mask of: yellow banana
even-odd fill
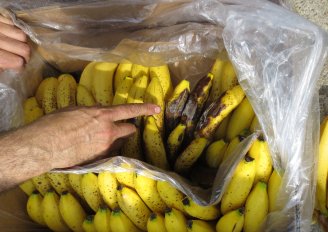
[[[137,193],[133,190],[128,188],[129,187],[120,186],[118,189],[117,194],[117,198],[119,206],[122,210],[131,220],[139,229],[146,231],[147,229],[147,221],[151,213],[151,212],[145,204]]]
[[[116,91],[125,77],[130,76],[131,76],[132,63],[129,60],[123,59],[118,66],[116,72],[115,71],[114,84],[114,90]]]
[[[243,99],[245,95],[241,87],[238,85],[227,91],[216,101],[211,104],[204,112],[199,121],[197,125],[196,132],[196,136],[201,137],[211,138],[214,134],[218,126],[227,115],[240,104]]]
[[[250,128],[250,131],[253,133],[258,130],[261,130],[261,128],[257,117],[256,114],[252,121]]]
[[[112,211],[111,216],[109,221],[110,227],[112,232],[139,232],[142,231],[138,229],[131,221],[122,211],[121,209],[117,207]]]
[[[244,228],[243,226],[244,232],[246,232],[260,231],[261,226],[265,219],[268,213],[269,203],[267,191],[267,184],[264,182],[259,181],[256,185],[255,185],[253,189],[250,193],[247,199],[245,206],[245,215]]]
[[[35,97],[39,106],[42,106],[43,94],[44,94],[45,84],[46,82],[43,80],[42,80],[38,87],[36,92]]]
[[[174,208],[167,208],[165,212],[165,216],[164,221],[165,221],[165,225],[167,232],[187,232],[187,227],[186,223],[187,221],[183,213],[178,210]]]
[[[126,163],[122,163],[119,165],[123,168],[129,169],[127,171],[117,172],[116,171],[115,176],[118,182],[123,185],[127,186],[131,188],[135,188],[134,179],[134,174],[133,165]]]
[[[100,206],[97,212],[94,217],[94,222],[95,228],[97,232],[111,232],[110,223],[109,223],[111,215],[111,210],[106,206]]]
[[[43,111],[39,106],[35,97],[30,97],[25,101],[23,106],[24,112],[24,123],[27,124],[28,124],[43,116],[44,115]]]
[[[225,63],[227,63],[221,58],[217,58],[214,63],[212,67],[210,72],[213,74],[213,82],[212,87],[208,101],[210,103],[214,101],[219,98],[220,94],[221,94],[222,76],[223,71]]]
[[[48,190],[52,188],[49,180],[46,175],[47,174],[42,174],[38,176],[32,178],[32,181],[37,190],[44,196]]]
[[[92,83],[92,93],[96,101],[97,102],[101,104],[103,106],[107,106],[112,104],[113,98],[113,78],[117,65],[118,64],[114,63],[100,62],[102,63],[97,63],[94,67],[94,75]]]
[[[282,178],[276,170],[273,170],[273,171],[269,180],[268,184],[268,188],[269,206],[269,211],[272,212],[277,210],[277,206],[276,204],[278,193],[279,193],[281,184]]]
[[[83,69],[79,82],[79,84],[83,86],[90,92],[92,91],[92,86],[94,75],[94,69],[97,62],[91,62]]]
[[[222,72],[221,85],[221,93],[222,93],[232,88],[238,84],[238,82],[235,71],[234,70],[232,63],[230,61],[226,61]]]
[[[201,155],[208,143],[208,140],[205,138],[195,138],[180,155],[177,159],[174,166],[174,170],[179,173],[182,174],[186,174]]]
[[[243,228],[244,222],[244,208],[239,208],[239,209],[231,211],[222,216],[219,220],[216,225],[216,231],[219,232],[241,232]]]
[[[76,100],[77,84],[73,76],[72,76],[68,74],[63,74],[58,77],[58,78],[57,97],[57,107],[58,109],[70,106],[75,106],[76,104]]]
[[[83,175],[82,174],[78,174],[70,173],[66,175],[68,175],[68,177],[69,183],[73,190],[82,198],[83,198],[83,194],[81,184],[81,180]]]
[[[217,206],[210,205],[212,206],[203,206],[199,205],[193,201],[193,200],[188,197],[185,197],[182,202],[184,207],[184,211],[189,215],[196,218],[204,220],[213,220],[218,218],[219,216],[219,210],[215,207]]]
[[[183,198],[184,200],[184,195],[177,189],[168,182],[166,181],[157,181],[157,189],[160,196],[167,206],[171,208],[175,208],[182,212],[184,212],[184,207],[182,203]]]
[[[61,232],[66,231],[70,231],[66,224],[65,223],[60,213],[59,208],[59,196],[52,190],[51,190],[46,193],[42,202],[42,206],[43,218],[46,224],[51,230]]]
[[[88,215],[83,222],[82,227],[84,232],[97,232],[95,227],[94,220],[94,215]]]
[[[158,78],[161,84],[163,91],[164,99],[167,100],[169,96],[171,96],[173,89],[172,83],[171,80],[170,73],[169,69],[167,65],[161,65],[163,66],[150,67],[149,70],[151,80],[153,77]]]
[[[82,226],[84,220],[86,216],[86,214],[84,210],[78,201],[73,195],[68,192],[63,192],[61,195],[59,202],[59,207],[60,213],[67,226],[72,230],[76,232],[78,232],[83,231]]]
[[[32,179],[30,179],[26,181],[19,185],[20,189],[29,196],[33,193],[36,189],[33,183]]]
[[[135,80],[129,91],[128,96],[127,103],[144,103],[144,96],[147,89],[148,84],[149,80],[148,76],[144,75],[135,79]]]
[[[73,192],[69,182],[68,175],[63,173],[52,173],[50,172],[46,174],[52,187],[55,189],[58,194],[60,194],[65,191]]]
[[[144,76],[149,76],[149,67],[148,67],[141,65],[137,64],[133,64],[132,66],[131,73],[131,77],[135,79],[141,76],[146,75]]]
[[[114,174],[110,172],[106,171],[99,173],[98,178],[98,185],[100,193],[105,203],[112,209],[116,208],[118,206],[116,194],[117,189],[118,185],[117,181]]]
[[[95,174],[90,172],[90,173],[83,174],[81,181],[81,185],[83,196],[83,197],[94,212],[98,212],[97,211],[99,207],[102,203],[102,199],[98,186],[98,178]]]
[[[184,137],[186,126],[183,124],[179,123],[177,127],[174,129],[172,131],[169,135],[167,140],[167,144],[168,158],[171,163],[174,163],[176,159],[182,144]]]
[[[257,138],[253,143],[248,152],[249,156],[255,159],[256,167],[256,173],[254,181],[255,185],[258,181],[262,181],[267,183],[271,175],[272,171],[272,160],[270,152],[268,145],[268,143],[261,138]]]
[[[245,157],[237,166],[235,170],[231,180],[226,189],[222,197],[221,204],[221,210],[222,214],[226,214],[229,211],[237,209],[244,205],[249,194],[252,188],[256,172],[256,168],[254,159],[248,156]]]
[[[234,138],[230,141],[226,150],[223,157],[223,160],[226,160],[236,148],[239,144],[241,142],[249,135],[249,131],[248,130],[244,130],[243,132]]]
[[[187,222],[187,226],[188,232],[216,232],[214,226],[213,226],[208,222],[200,220],[188,220]]]
[[[188,99],[190,92],[190,82],[186,80],[182,80],[175,88],[172,94],[168,100],[166,105],[165,112],[165,118],[166,134],[170,134],[173,129],[177,126],[180,120],[182,113],[183,110]]]
[[[96,103],[91,93],[87,88],[80,84],[77,87],[77,94],[76,99],[78,107],[79,106],[94,106]]]
[[[229,121],[228,127],[227,128],[226,137],[229,142],[232,139],[245,129],[249,129],[250,126],[255,115],[255,114],[251,105],[248,99],[245,97],[242,101],[234,111]]]
[[[147,222],[147,231],[150,232],[166,232],[164,217],[161,214],[154,212],[152,212]]]
[[[217,128],[214,135],[214,139],[217,140],[221,139],[225,139],[226,135],[227,128],[229,123],[229,121],[231,117],[231,112],[229,115],[224,118]]]
[[[43,94],[42,97],[42,107],[46,115],[56,110],[57,108],[57,93],[58,81],[56,78],[52,77],[51,77],[43,80],[44,84]]]
[[[157,187],[157,181],[151,178],[144,176],[142,176],[147,174],[146,172],[142,172],[141,175],[136,173],[135,176],[135,189],[136,191],[149,208],[151,211],[156,212],[163,213],[165,210],[167,206],[166,205],[161,198],[158,192]]]
[[[136,132],[131,136],[126,139],[124,146],[122,146],[121,151],[121,155],[126,157],[135,158],[133,159],[143,160],[142,143],[142,138],[140,128],[141,127],[136,125]],[[140,119],[135,119],[138,120]]]
[[[133,83],[133,79],[130,77],[128,76],[124,78],[116,90],[113,101],[112,105],[116,105],[125,104],[127,101],[128,96],[129,92],[130,89]]]
[[[42,204],[43,198],[39,192],[35,191],[29,196],[27,203],[27,212],[30,218],[35,222],[41,225],[46,225],[44,220],[43,217]]]
[[[145,124],[143,134],[143,139],[145,151],[146,158],[150,164],[156,166],[165,170],[169,170],[169,165],[167,160],[166,153],[160,130],[159,129],[156,124],[155,118],[151,116],[147,116]],[[153,80],[156,79],[155,77]]]
[[[205,154],[206,162],[208,166],[214,168],[218,168],[223,158],[225,152],[227,148],[228,144],[221,139],[210,144],[206,150]]]

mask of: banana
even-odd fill
[[[222,214],[226,214],[229,211],[237,209],[244,205],[245,202],[252,188],[256,172],[256,168],[254,159],[246,155],[245,157],[237,166],[233,174],[232,178],[225,191],[222,197],[221,204],[221,210]]]
[[[157,181],[157,189],[160,196],[167,206],[171,208],[175,208],[182,212],[184,212],[184,207],[182,203],[183,198],[184,200],[184,195],[177,189],[168,182],[166,181],[159,181],[161,180]]]
[[[111,215],[111,210],[106,206],[102,206],[104,205],[100,206],[97,212],[94,217],[94,222],[95,228],[97,232],[111,232],[110,223],[109,223]]]
[[[232,88],[238,84],[238,82],[235,71],[234,70],[232,63],[230,61],[226,61],[222,72],[221,85],[221,93],[222,93]]]
[[[140,174],[135,173],[135,189],[136,191],[149,208],[151,211],[156,212],[163,213],[167,207],[163,200],[161,198],[158,192],[157,187],[157,181],[151,178],[145,176],[143,176],[147,174],[145,171]]]
[[[188,220],[187,223],[187,228],[188,232],[216,232],[214,227],[208,222],[200,220]]]
[[[45,84],[47,82],[43,81],[46,79],[42,80],[38,87],[36,92],[35,97],[39,106],[42,106],[43,94],[44,94]]]
[[[195,138],[180,155],[177,159],[174,166],[174,170],[179,173],[182,174],[186,174],[197,160],[205,149],[209,141],[205,138]]]
[[[167,232],[187,232],[187,227],[186,222],[187,222],[185,217],[183,213],[178,210],[174,208],[167,208],[165,212],[165,217],[164,219],[165,225]]]
[[[20,189],[29,196],[36,190],[35,184],[34,186],[32,179],[30,179],[26,181],[19,185]]]
[[[229,121],[228,127],[227,128],[226,137],[228,141],[229,141],[239,134],[239,133],[245,129],[249,129],[250,126],[255,115],[252,106],[246,96],[233,112]]]
[[[272,171],[272,160],[268,145],[268,143],[261,138],[257,138],[253,143],[248,152],[249,156],[255,159],[256,167],[256,173],[254,181],[255,185],[258,181],[262,181],[267,183],[271,175]]]
[[[130,76],[131,76],[132,63],[129,60],[123,59],[118,66],[116,72],[115,71],[114,82],[114,90],[116,91],[125,77]]]
[[[177,126],[181,118],[182,112],[188,99],[190,92],[190,82],[186,80],[182,80],[175,88],[173,92],[171,97],[168,100],[165,109],[165,118],[166,134],[170,134],[173,129]]]
[[[172,163],[174,163],[176,159],[183,141],[186,127],[186,125],[179,123],[175,129],[169,134],[167,141],[168,160]]]
[[[90,92],[92,91],[92,85],[94,76],[94,72],[95,66],[97,63],[98,62],[90,62],[84,69],[81,74],[79,82],[79,84],[83,86]]]
[[[204,220],[213,220],[218,218],[219,216],[219,210],[215,207],[217,206],[210,205],[212,206],[203,206],[199,205],[193,201],[193,200],[188,197],[185,197],[182,201],[184,207],[184,211],[189,215],[196,218]]]
[[[141,76],[146,75],[144,76],[149,76],[149,67],[143,66],[144,65],[134,64],[132,66],[131,72],[131,76],[134,80],[135,79]]]
[[[95,227],[94,220],[94,215],[88,215],[83,222],[82,226],[83,230],[83,231],[88,232],[97,232]]]
[[[150,232],[166,232],[165,223],[164,217],[160,214],[155,212],[152,212],[147,222],[147,231]]]
[[[70,173],[66,175],[68,175],[68,177],[69,183],[73,190],[82,198],[83,198],[83,194],[81,184],[81,180],[83,175],[82,174],[78,174]]]
[[[44,196],[48,190],[52,188],[49,180],[46,175],[47,174],[42,174],[38,176],[32,178],[32,181],[36,189]]]
[[[241,232],[243,228],[244,222],[244,208],[240,208],[229,212],[221,217],[219,220],[216,225],[216,231],[219,232]]]
[[[144,75],[143,75],[139,77],[135,79],[135,80],[129,91],[128,96],[127,103],[144,103],[144,96],[147,89],[149,80],[148,76]]]
[[[246,232],[260,231],[261,226],[265,219],[268,213],[269,203],[267,191],[267,184],[264,182],[259,181],[256,185],[255,185],[253,189],[250,193],[247,199],[245,206],[245,218],[243,230]]]
[[[319,209],[321,213],[327,216],[328,215],[327,204],[327,184],[328,162],[328,117],[326,117],[321,125],[320,130],[320,135],[319,152],[317,172],[317,179],[316,196]]]
[[[173,89],[173,88],[171,80],[170,73],[169,69],[167,65],[164,65],[160,66],[150,67],[149,70],[150,77],[151,79],[155,77],[156,78],[158,78],[161,84],[163,91],[164,99],[167,100],[169,96],[171,96]]]
[[[119,206],[122,210],[131,220],[139,229],[146,231],[147,229],[147,221],[151,213],[151,212],[145,204],[137,193],[133,190],[123,186],[119,186],[117,193],[117,198]]]
[[[221,86],[223,69],[226,62],[222,59],[221,58],[217,58],[212,67],[210,72],[213,74],[213,82],[208,101],[210,103],[218,99],[221,93]]]
[[[142,231],[138,229],[131,221],[122,211],[121,209],[117,207],[112,211],[111,216],[109,222],[111,230],[111,231],[116,232],[138,232]]]
[[[86,217],[86,214],[84,210],[78,201],[71,193],[67,192],[63,192],[61,195],[59,202],[59,207],[60,213],[64,221],[69,228],[74,231],[77,232],[83,231],[82,226],[83,222]]]
[[[43,111],[39,106],[35,97],[30,97],[25,101],[23,106],[24,112],[24,123],[27,124],[28,124],[36,120],[44,115]]]
[[[261,127],[258,120],[257,116],[255,114],[255,116],[252,121],[250,128],[250,131],[253,133],[258,130],[261,130]]]
[[[198,121],[205,104],[207,100],[212,86],[213,74],[209,73],[204,77],[198,81],[195,87],[190,94],[190,95],[182,113],[181,120],[182,123],[186,125],[185,139],[186,143],[190,142],[193,138],[193,133],[196,126],[196,122]]]
[[[273,170],[273,171],[269,180],[268,184],[268,188],[269,206],[269,212],[272,212],[277,210],[277,206],[276,203],[278,194],[280,189],[282,178],[276,170]]]
[[[96,101],[97,102],[101,104],[103,106],[107,106],[112,104],[113,98],[113,78],[117,65],[118,64],[114,63],[100,62],[102,63],[97,63],[94,67],[94,76],[92,82],[92,93]]]
[[[229,123],[229,121],[231,117],[231,112],[229,115],[224,118],[217,128],[214,135],[214,139],[217,140],[221,139],[225,139],[226,135],[227,128]]]
[[[46,174],[52,187],[55,189],[58,194],[60,194],[65,191],[73,192],[69,182],[68,175],[63,173],[53,173],[49,172]]]
[[[133,78],[132,78],[128,76],[126,77],[125,77],[117,88],[115,93],[112,105],[116,105],[125,104],[127,101],[128,96],[129,92],[130,89],[133,84]]]
[[[43,217],[44,220],[46,224],[51,230],[61,232],[66,231],[70,231],[68,227],[66,225],[60,213],[59,206],[59,196],[53,190],[49,190],[45,195],[43,199],[41,207],[42,207]]]
[[[144,98],[144,102],[147,103],[152,103],[157,105],[161,108],[161,112],[152,116],[154,117],[157,127],[161,133],[162,134],[164,130],[164,118],[165,104],[163,92],[160,82],[158,78],[154,77],[150,82],[145,93]]]
[[[102,199],[98,186],[98,178],[95,174],[90,172],[90,173],[83,174],[81,181],[81,185],[83,196],[83,197],[94,212],[98,212],[97,211],[99,207],[102,203]]]
[[[42,107],[44,111],[45,114],[48,114],[56,110],[57,110],[57,93],[58,81],[56,78],[52,77],[42,80],[44,81],[41,82],[44,82],[44,87],[42,97]]]
[[[76,99],[78,107],[79,106],[94,106],[96,103],[90,91],[84,86],[80,84],[78,85],[77,86],[77,94]]]
[[[226,150],[223,157],[223,161],[227,159],[229,157],[239,144],[241,142],[249,135],[249,131],[248,130],[244,130],[243,132],[234,138],[230,141]]]
[[[221,139],[210,144],[206,150],[205,155],[206,162],[208,166],[214,168],[218,168],[223,158],[225,152],[227,148],[228,144]]]
[[[231,89],[222,94],[221,97],[214,102],[205,110],[198,123],[196,129],[196,137],[202,137],[209,138],[213,137],[215,131],[222,120],[233,110],[240,104],[243,99],[245,94],[239,84]]]
[[[35,191],[29,196],[27,203],[27,212],[30,218],[35,222],[41,225],[46,225],[44,220],[43,217],[42,204],[43,198],[39,192]]]
[[[63,74],[58,77],[58,78],[57,97],[57,108],[59,109],[70,106],[75,106],[76,104],[76,98],[77,84],[73,76],[72,76],[68,74]]]
[[[131,136],[126,139],[124,146],[122,146],[121,151],[121,155],[126,157],[135,158],[133,159],[143,160],[143,156],[142,145],[141,141],[142,141],[141,131],[140,126],[137,126],[136,124],[136,132]],[[135,119],[138,120],[140,119]]]
[[[131,170],[124,171],[120,172],[116,172],[115,175],[116,178],[119,183],[123,185],[127,186],[131,188],[135,188],[134,179],[134,170],[132,170],[131,169],[133,169],[133,165],[132,165],[128,163],[122,163],[119,165],[123,168],[129,169]]]
[[[116,190],[118,186],[118,184],[114,174],[110,172],[106,171],[102,172],[100,172],[98,176],[98,185],[100,193],[105,203],[112,209],[116,208],[118,206],[116,194]]]
[[[169,169],[169,165],[167,160],[166,153],[164,145],[159,128],[157,127],[155,118],[152,116],[147,116],[145,124],[143,134],[143,139],[145,151],[146,158],[149,163],[162,169],[167,170]],[[155,77],[153,80],[156,79]]]

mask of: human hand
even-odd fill
[[[23,67],[26,62],[28,62],[30,55],[30,46],[26,43],[27,39],[26,34],[21,30],[13,25],[12,21],[0,15],[0,71],[7,69],[19,69]]]

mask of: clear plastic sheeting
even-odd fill
[[[174,83],[182,79],[189,79],[193,84],[207,72],[220,51],[225,47],[238,75],[238,79],[255,111],[271,150],[275,169],[284,176],[277,204],[280,210],[269,214],[262,231],[310,231],[314,201],[316,156],[312,152],[317,150],[319,124],[317,82],[327,50],[327,35],[316,26],[303,18],[270,2],[257,0],[252,1],[234,0],[210,1],[85,1],[14,1],[0,3],[3,8],[0,12],[14,19],[15,24],[21,28],[28,34],[35,45],[35,52],[43,57],[42,65],[29,64],[21,76],[30,77],[31,72],[45,73],[47,63],[61,72],[71,72],[80,71],[88,61],[99,60],[118,62],[124,57],[135,63],[151,66],[167,63],[172,71]],[[148,170],[151,176],[169,181],[186,194],[201,204],[210,204],[218,202],[238,162],[247,151],[252,141],[258,134],[253,134],[237,147],[230,159],[224,162],[219,169],[212,189],[205,190],[193,185],[173,172],[165,172],[142,162],[126,158],[116,157],[83,167],[65,170],[65,172],[83,173],[89,171],[99,172],[104,170],[123,171],[117,166],[122,162],[135,163],[135,171]],[[0,93],[10,91],[24,98],[28,95],[22,90],[36,88],[38,82],[27,82],[21,88],[16,85],[9,85],[8,89],[3,89]],[[19,114],[8,103],[7,98],[0,97],[1,110],[21,120]],[[0,83],[8,83],[15,75],[9,72],[0,76]],[[12,127],[10,120],[1,120],[0,129]]]

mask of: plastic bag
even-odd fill
[[[56,3],[52,1],[14,1],[2,3],[6,13],[15,20],[15,24],[23,29],[36,45],[36,52],[44,58],[44,65],[31,66],[33,71],[40,71],[49,63],[53,67],[63,72],[72,72],[81,70],[85,66],[86,61],[99,60],[118,62],[125,57],[133,62],[149,66],[168,63],[174,80],[188,79],[193,83],[207,73],[211,64],[224,46],[238,73],[238,79],[254,109],[270,147],[275,169],[283,174],[283,181],[277,204],[283,209],[269,214],[263,227],[265,231],[309,231],[314,204],[314,185],[316,158],[312,152],[317,149],[318,137],[318,100],[316,83],[326,54],[327,36],[316,26],[302,18],[272,3],[264,1],[247,2],[239,0],[209,1],[104,1]],[[154,178],[166,179],[186,194],[201,204],[215,203],[219,201],[237,163],[246,152],[252,141],[258,134],[254,134],[244,141],[233,153],[230,159],[223,164],[218,172],[213,189],[206,190],[192,186],[176,174],[164,172],[141,162],[125,158],[116,157],[109,160],[68,171],[79,172],[109,170],[116,172],[122,171],[117,165],[122,162],[133,162],[136,166],[138,171],[149,168]],[[27,89],[35,89],[37,82],[25,82],[21,88],[16,87],[13,74],[9,72],[0,75],[0,83],[7,83],[5,90],[19,95],[11,102],[15,102],[27,96]],[[19,112],[9,108],[6,118],[1,115],[0,129],[12,127],[10,119]],[[5,98],[0,98],[0,106],[7,105],[9,95]],[[28,69],[19,78],[30,76]]]

